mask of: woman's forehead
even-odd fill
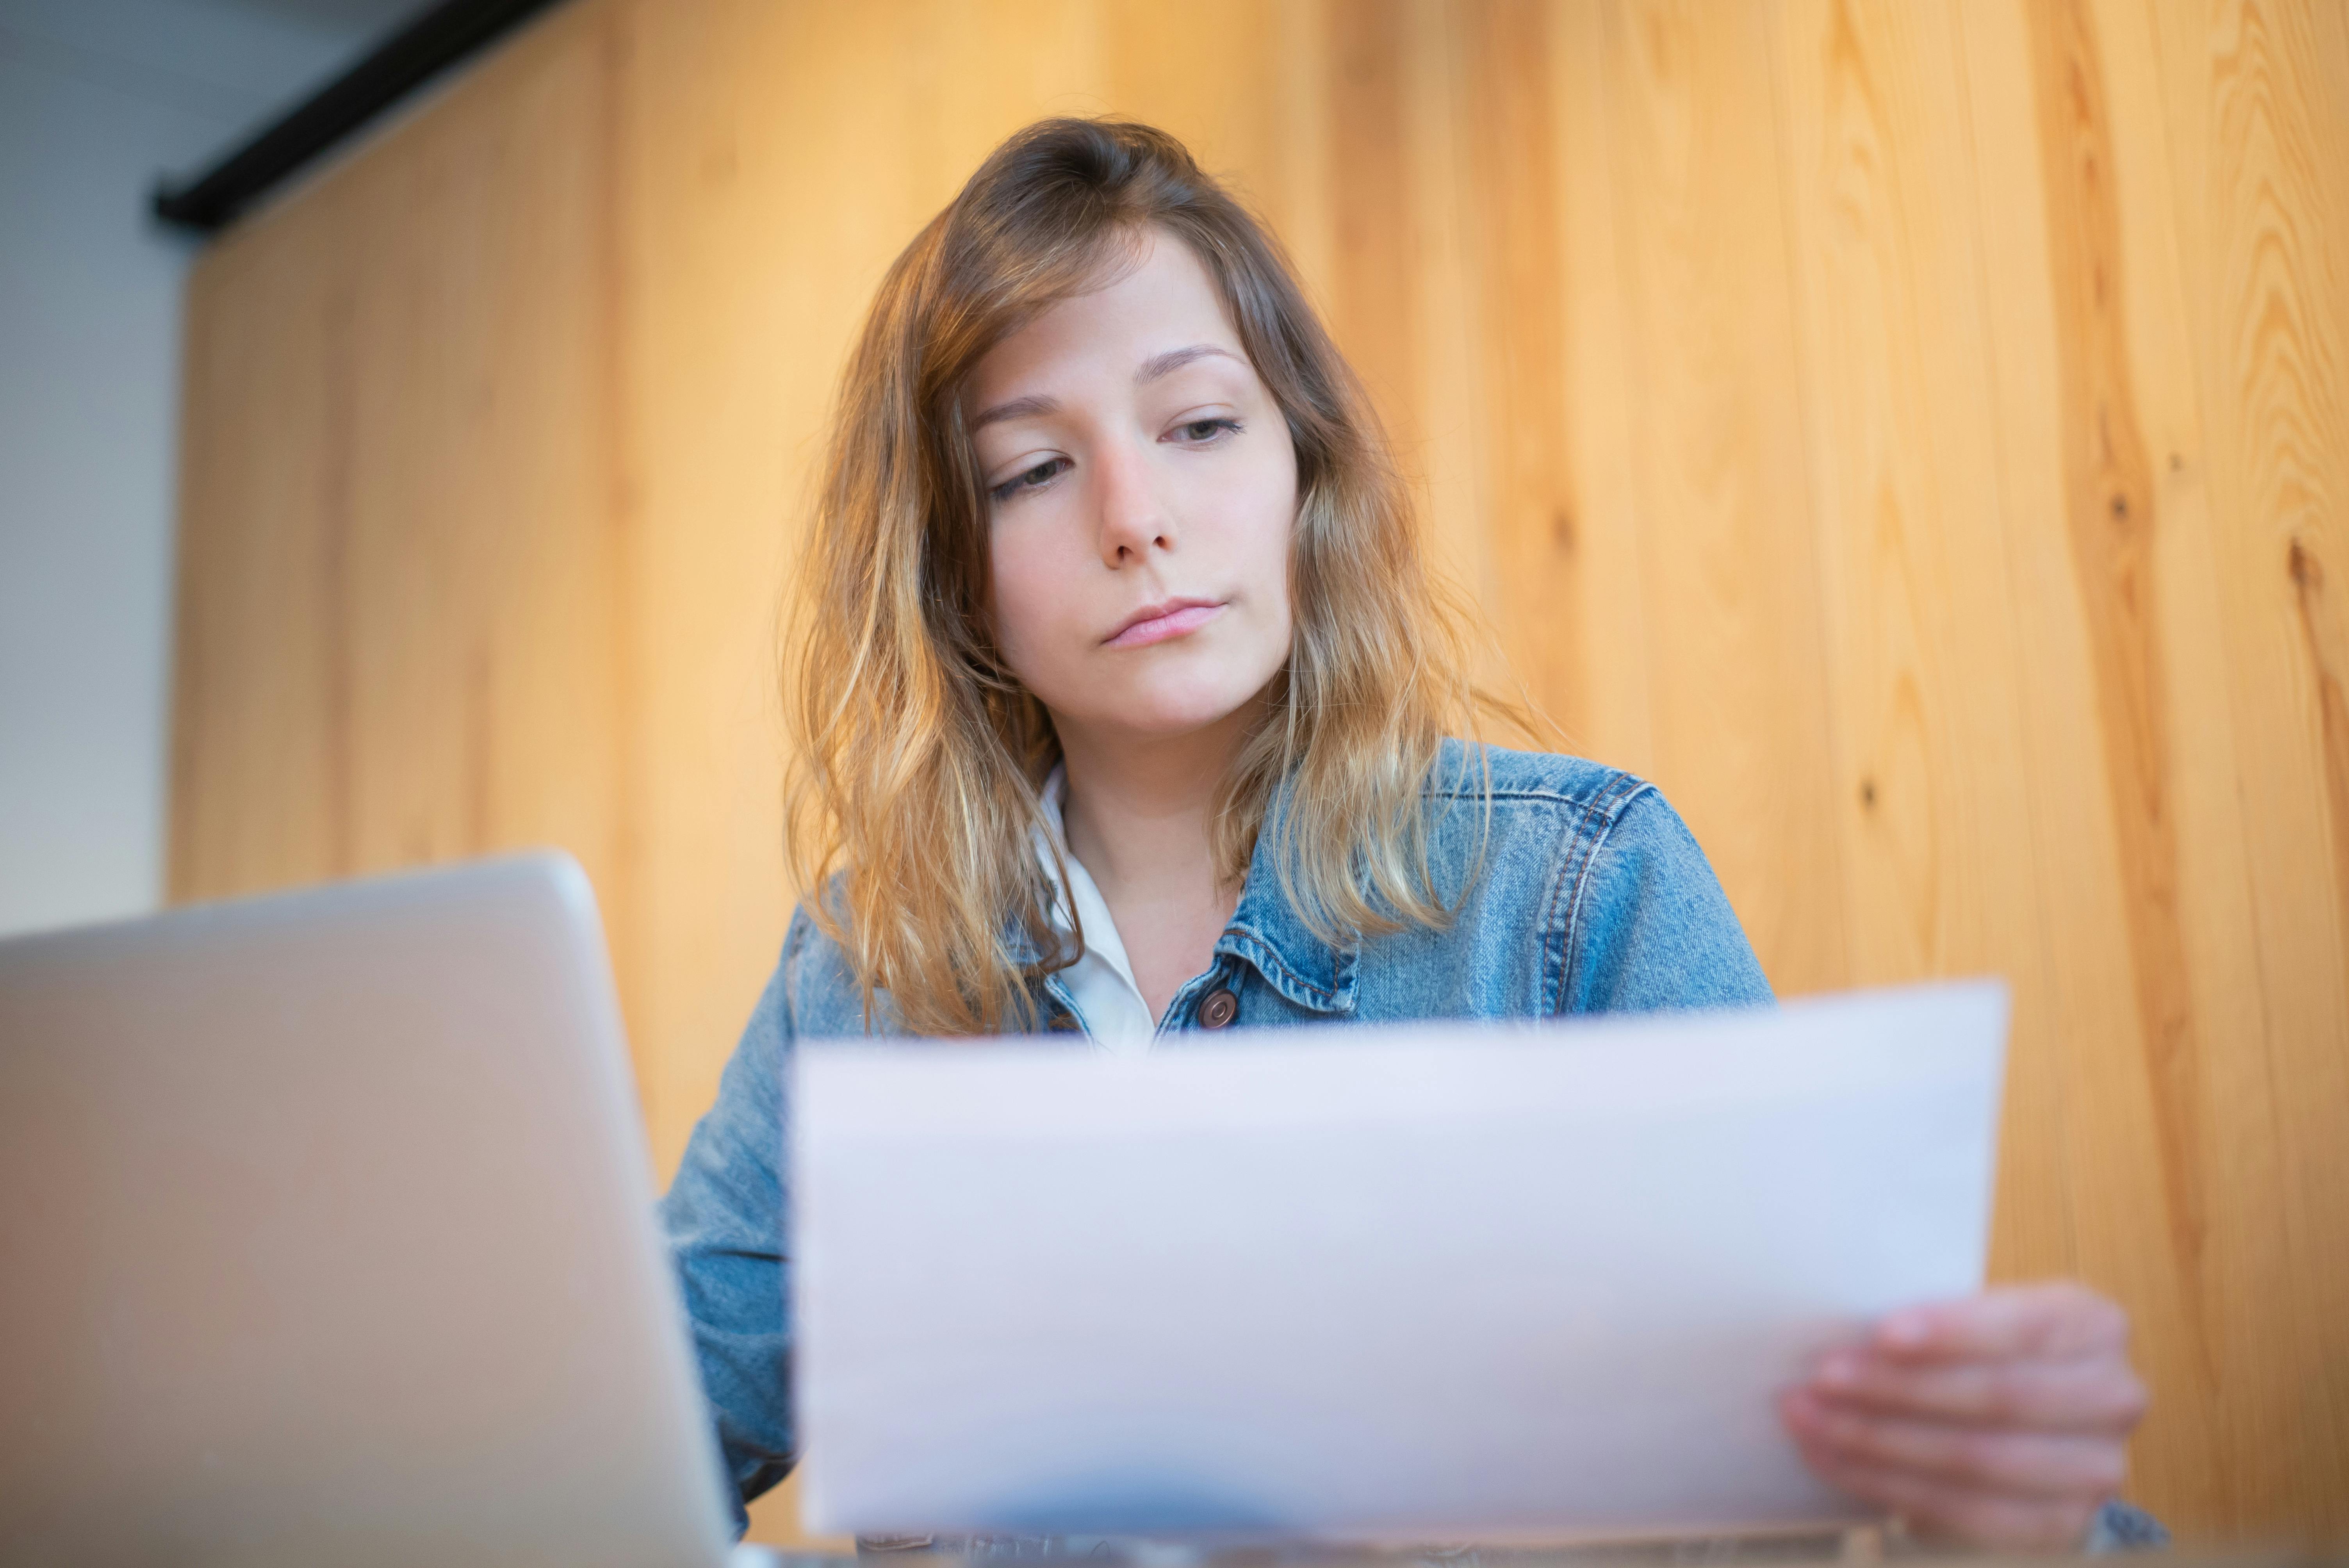
[[[972,413],[1034,389],[1029,383],[1078,377],[1136,376],[1164,357],[1203,346],[1224,352],[1206,358],[1247,360],[1216,284],[1189,244],[1162,231],[1145,232],[1130,263],[1112,270],[1102,286],[1057,301],[994,346],[978,363],[965,387],[964,407]]]

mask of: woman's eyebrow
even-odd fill
[[[1238,360],[1239,356],[1222,347],[1207,344],[1198,344],[1160,354],[1143,362],[1134,376],[1134,384],[1139,387],[1171,373],[1201,358],[1215,356]]]
[[[1245,360],[1225,348],[1211,344],[1198,344],[1162,353],[1143,362],[1135,374],[1134,383],[1138,387],[1206,356],[1222,356],[1245,365]],[[1030,395],[1010,399],[981,411],[971,419],[968,428],[972,434],[990,424],[1007,420],[1048,415],[1061,411],[1058,400],[1043,395]]]
[[[984,410],[973,418],[968,428],[971,434],[992,423],[1011,419],[1047,415],[1059,411],[1060,406],[1056,399],[1040,395],[1030,395],[1009,400]]]

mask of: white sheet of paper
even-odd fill
[[[1857,1517],[1803,1468],[1773,1403],[1813,1356],[1893,1306],[1979,1289],[1985,1254],[2007,1000],[1996,981],[1842,995],[1736,1013],[1621,1016],[1538,1026],[1436,1025],[1180,1035],[1144,1057],[1029,1043],[803,1046],[794,1067],[795,1372],[806,1520],[822,1532],[1308,1535],[1438,1542],[1721,1531]]]

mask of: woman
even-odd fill
[[[1770,990],[1700,850],[1651,786],[1580,759],[1464,743],[1490,704],[1470,689],[1460,619],[1423,570],[1409,507],[1361,392],[1267,235],[1167,136],[1132,124],[1049,120],[1013,137],[909,247],[885,280],[847,374],[803,583],[792,808],[802,898],[776,970],[665,1205],[728,1463],[745,1499],[780,1480],[792,1460],[781,1188],[782,1058],[797,1037],[871,1032],[953,1036],[1057,1028],[1123,1051],[1195,1028],[1442,1016],[1490,1018],[1768,1002]],[[2025,1549],[2125,1536],[2150,1522],[2109,1502],[2145,1396],[2126,1358],[2123,1313],[2081,1286],[2053,1284],[1898,1313],[1785,1398],[1784,1420],[1819,1475],[1933,1534]]]

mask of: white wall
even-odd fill
[[[152,225],[144,208],[158,173],[188,174],[341,68],[399,7],[393,0],[0,0],[0,934],[150,911],[160,900],[167,746],[175,435],[181,281],[193,244]]]

